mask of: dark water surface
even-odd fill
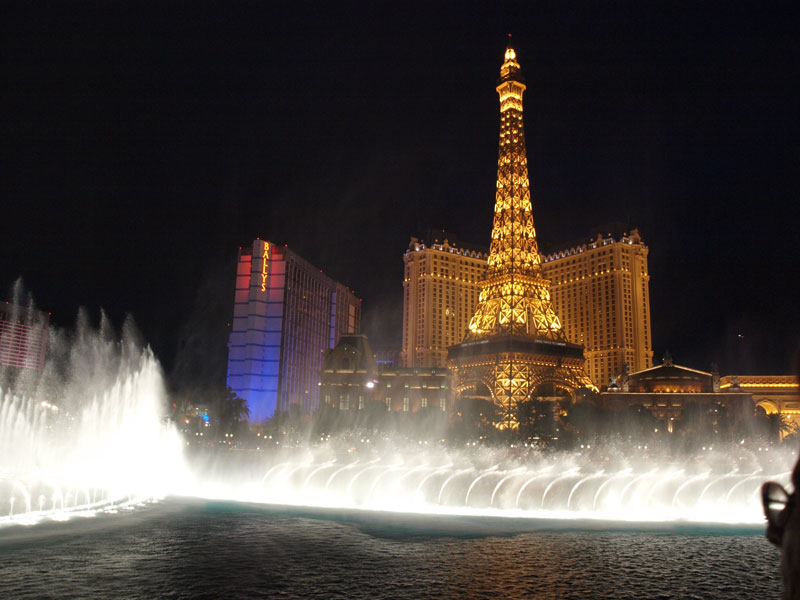
[[[0,598],[195,598],[371,598],[508,598],[641,599],[646,598],[763,600],[780,596],[777,550],[764,539],[761,527],[703,527],[691,526],[622,528],[618,525],[577,523],[527,523],[517,520],[327,512],[179,499],[125,514],[0,530]]]

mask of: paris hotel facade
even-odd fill
[[[618,235],[598,235],[584,243],[542,256],[543,273],[550,282],[550,293],[556,313],[560,318],[568,340],[585,346],[586,369],[593,383],[600,389],[609,385],[611,377],[621,373],[624,362],[630,372],[651,368],[653,359],[649,291],[648,250],[637,229]],[[461,342],[476,307],[487,268],[487,251],[478,247],[462,243],[443,232],[437,235],[429,234],[426,239],[412,238],[404,257],[404,302],[401,361],[405,367],[445,367],[448,348]]]

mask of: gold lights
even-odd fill
[[[518,142],[522,134],[521,118],[522,108],[522,97],[526,87],[520,75],[520,66],[516,59],[516,52],[510,47],[506,49],[501,70],[501,79],[496,89],[499,95],[502,127],[500,142],[500,147],[508,146]],[[511,115],[518,114],[518,119],[505,118],[506,111],[516,111]]]
[[[745,388],[775,388],[796,389],[800,389],[800,383],[782,382],[775,383],[759,382],[748,382],[746,383],[740,382],[738,387]],[[720,386],[721,390],[733,387],[731,383],[725,383]]]
[[[560,322],[551,304],[548,283],[543,277],[533,221],[522,114],[522,96],[525,89],[514,49],[509,46],[506,50],[501,68],[501,80],[497,87],[500,102],[501,122],[494,218],[487,276],[480,295],[480,302],[469,324],[467,339],[491,335],[528,335],[561,341],[565,340]]]
[[[509,46],[505,52],[500,81],[496,88],[499,97],[501,118],[494,213],[487,275],[480,292],[478,305],[469,323],[463,346],[506,338],[531,339],[562,346],[569,345],[551,300],[548,280],[544,278],[533,219],[522,113],[522,97],[526,89],[514,49]],[[569,356],[528,350],[524,352],[502,351],[498,354],[475,354],[451,360],[451,366],[455,369],[461,390],[487,388],[493,400],[504,412],[500,428],[516,428],[516,406],[535,395],[538,386],[548,385],[571,392],[581,387],[595,388],[584,371],[582,354]]]

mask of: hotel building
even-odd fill
[[[602,407],[613,410],[643,407],[650,411],[651,415],[664,423],[665,432],[673,433],[675,423],[680,421],[685,407],[691,404],[703,407],[707,410],[721,407],[735,421],[745,420],[752,416],[755,403],[753,395],[737,383],[735,377],[728,379],[728,385],[722,385],[718,372],[707,372],[675,364],[670,356],[666,356],[661,364],[632,373],[624,372],[613,380],[608,390],[600,394],[599,402]]]
[[[447,347],[460,343],[477,304],[482,282],[485,278],[487,266],[487,252],[463,245],[442,233],[441,239],[430,235],[423,241],[413,236],[404,257],[404,301],[402,347],[400,359],[403,367],[411,368],[446,367]]]
[[[621,373],[624,362],[632,373],[652,366],[652,343],[650,323],[649,276],[647,264],[648,250],[637,229],[623,235],[599,235],[586,243],[542,256],[543,275],[550,281],[551,300],[569,341],[584,346],[587,372],[596,386],[608,386],[612,375]],[[448,347],[461,342],[478,302],[478,295],[487,270],[486,251],[441,238],[412,239],[405,254],[403,333],[401,359],[404,367],[445,367]]]
[[[543,272],[549,280],[552,299],[568,339],[585,347],[586,368],[593,382],[599,387],[608,386],[612,377],[622,372],[623,362],[630,372],[639,371],[652,366],[652,344],[650,319],[649,280],[647,261],[649,249],[643,244],[637,228],[619,237],[597,235],[591,242],[543,256]]]
[[[446,420],[452,407],[451,372],[445,368],[408,368],[380,369],[366,335],[343,335],[336,347],[327,353],[321,375],[321,402],[335,409],[345,411],[362,411],[376,404],[390,412],[403,413],[437,412]]]
[[[227,385],[248,401],[251,421],[258,422],[271,417],[277,410],[286,411],[295,403],[305,412],[311,413],[319,404],[319,378],[326,352],[335,346],[343,334],[357,333],[360,328],[361,300],[344,285],[335,281],[287,247],[256,239],[250,248],[240,249],[237,267],[232,330],[230,334]]]
[[[729,391],[733,389],[740,389],[751,394],[755,405],[761,408],[768,414],[779,413],[786,416],[791,423],[800,430],[800,382],[796,376],[788,375],[776,376],[740,375],[731,375],[720,378],[720,391]]]
[[[0,367],[41,371],[44,366],[49,324],[49,314],[41,311],[7,302],[0,306]]]

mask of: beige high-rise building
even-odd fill
[[[446,367],[447,347],[460,343],[477,304],[482,282],[485,278],[487,266],[487,252],[463,246],[442,236],[442,240],[430,237],[425,242],[413,236],[404,257],[404,305],[401,362],[404,367]]]
[[[568,339],[585,347],[586,368],[593,382],[601,388],[609,385],[612,376],[620,374],[625,363],[630,373],[652,367],[652,348],[648,269],[647,260],[649,249],[642,242],[638,230],[634,229],[629,233],[618,238],[598,236],[588,243],[543,256],[544,273],[549,280],[552,299]]]
[[[635,228],[629,235],[598,237],[588,243],[542,256],[543,275],[550,281],[550,291],[554,309],[559,316],[568,340],[585,346],[586,369],[594,384],[600,387],[608,386],[611,376],[621,373],[623,361],[632,373],[652,366],[652,342],[650,324],[649,277],[647,263],[648,249]],[[427,244],[413,237],[405,255],[403,339],[401,359],[405,367],[442,367],[446,365],[447,348],[462,341],[478,301],[478,295],[487,270],[486,251],[434,239]]]

